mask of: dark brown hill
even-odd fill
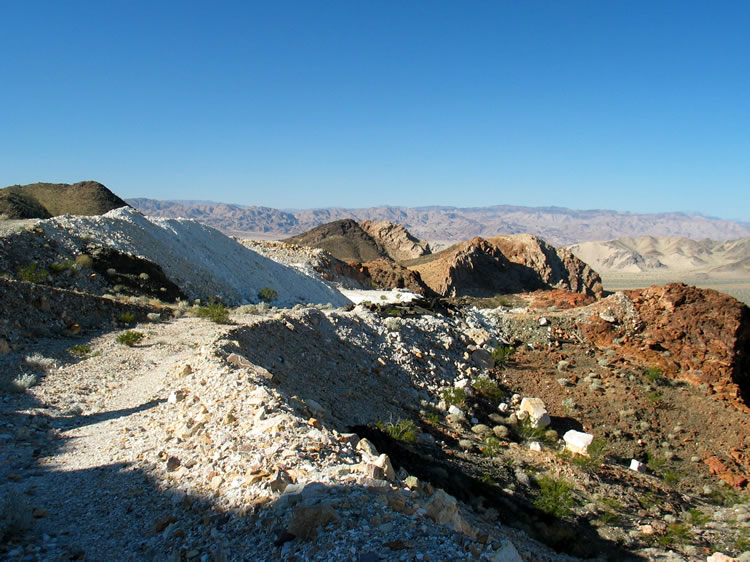
[[[94,181],[86,181],[73,184],[38,183],[25,185],[15,185],[0,189],[0,216],[11,219],[49,218],[53,216],[68,214],[73,215],[101,215],[111,210],[129,205],[102,184]]]
[[[479,237],[454,245],[439,253],[430,255],[404,263],[408,268],[419,273],[423,281],[433,290],[442,296],[472,296],[481,297],[554,288],[564,289],[598,297],[602,294],[601,280],[594,271],[567,251],[558,249],[531,235],[517,235],[492,238],[488,240]]]
[[[343,219],[319,226],[305,233],[283,240],[287,242],[304,246],[320,248],[325,250],[338,259],[345,262],[368,262],[387,257],[387,253],[376,241],[372,236],[363,230],[357,222],[351,219]]]

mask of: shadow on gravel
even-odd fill
[[[319,421],[340,432],[352,431],[373,441],[379,452],[388,454],[395,466],[439,487],[470,505],[496,509],[504,524],[518,528],[558,551],[584,557],[601,556],[615,560],[638,560],[632,554],[599,536],[596,530],[584,519],[562,520],[536,509],[529,498],[519,494],[512,496],[502,491],[502,487],[482,481],[487,469],[457,454],[457,441],[448,435],[439,435],[447,444],[447,451],[437,445],[405,445],[373,427],[376,422],[418,418],[420,397],[428,398],[413,380],[419,377],[420,362],[416,358],[411,365],[414,376],[390,357],[381,357],[377,351],[385,338],[363,322],[347,341],[360,341],[361,345],[354,346],[339,339],[330,318],[320,313],[310,313],[300,321],[286,326],[280,322],[262,322],[235,330],[232,334],[233,343],[224,350],[228,353],[238,353],[266,369],[272,378],[272,384],[287,396],[319,403],[325,413]],[[568,418],[560,420],[566,428],[580,428],[580,424]],[[440,340],[429,341],[430,334],[420,347],[440,346]],[[405,336],[404,341],[421,341]],[[454,371],[453,364],[443,366]]]
[[[446,491],[469,505],[493,508],[500,514],[500,521],[504,524],[521,530],[558,551],[584,558],[602,556],[609,560],[638,560],[642,559],[599,536],[595,528],[585,519],[568,520],[555,517],[536,508],[529,499],[519,494],[510,495],[502,490],[502,483],[488,483],[483,468],[453,452],[450,456],[438,446],[411,445],[397,440],[376,428],[361,425],[350,428],[353,432],[372,441],[378,451],[387,453],[397,470],[402,467],[409,473]]]
[[[136,413],[151,409],[166,401],[166,399],[155,399],[135,407],[92,414],[82,415],[70,415],[51,418],[51,422],[56,425],[67,426],[73,425],[78,426],[82,426],[94,424],[109,420],[125,417]]]

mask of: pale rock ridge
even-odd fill
[[[39,226],[49,238],[73,251],[79,251],[82,243],[104,246],[143,257],[161,265],[167,276],[191,298],[220,297],[227,305],[236,305],[248,302],[258,302],[258,290],[267,287],[278,291],[278,298],[273,304],[291,305],[301,302],[344,306],[350,302],[343,295],[325,283],[263,257],[216,230],[192,220],[180,219],[147,218],[134,209],[124,207],[96,217],[62,216],[40,221]]]
[[[385,221],[378,221],[366,220],[359,223],[360,227],[379,243],[389,257],[395,261],[400,261],[414,259],[431,252],[428,244],[413,237],[403,225]]]

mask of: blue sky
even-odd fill
[[[0,185],[43,181],[66,182],[97,179],[124,197],[213,200],[282,208],[506,204],[614,209],[638,212],[687,211],[728,218],[750,217],[750,2],[570,1],[464,2],[342,1],[266,2],[0,1]]]

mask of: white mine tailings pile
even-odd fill
[[[133,208],[124,207],[109,212],[102,216],[61,216],[39,222],[48,238],[76,253],[84,245],[102,245],[145,258],[161,265],[166,275],[192,298],[220,297],[228,306],[258,301],[258,290],[267,287],[279,293],[274,305],[289,306],[299,303],[330,304],[341,307],[349,303],[348,299],[327,284],[263,257],[214,229],[189,219],[146,218]]]

